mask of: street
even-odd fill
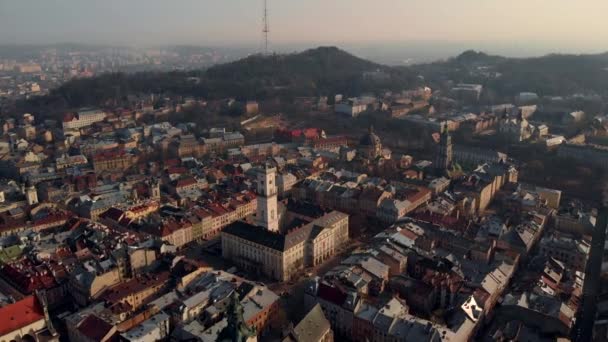
[[[606,229],[608,222],[608,208],[603,207],[600,211],[597,221],[596,228],[593,233],[592,244],[589,259],[587,263],[585,275],[585,280],[583,288],[582,307],[576,321],[572,336],[572,341],[583,342],[587,342],[592,340],[597,306],[596,308],[597,296],[599,295],[600,283],[600,277],[606,233]]]

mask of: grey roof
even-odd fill
[[[309,237],[314,225],[306,225],[288,234],[282,234],[269,231],[263,227],[240,221],[237,221],[227,226],[223,231],[223,233],[233,235],[278,251],[285,251],[305,240]]]
[[[228,225],[223,231],[223,233],[233,235],[278,251],[285,251],[311,238],[313,238],[324,228],[343,218],[348,215],[340,212],[333,211],[317,219],[312,222],[292,230],[285,234],[271,232],[263,227],[240,221]]]
[[[300,322],[294,329],[293,334],[297,341],[320,341],[323,336],[331,329],[329,321],[325,317],[320,304],[317,303]]]

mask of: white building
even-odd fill
[[[358,116],[367,109],[367,105],[363,103],[358,102],[357,99],[349,99],[348,101],[337,103],[335,104],[334,109],[335,113],[345,114],[351,117],[356,117]]]
[[[522,92],[518,94],[517,98],[517,102],[520,103],[527,103],[538,100],[538,96],[536,93],[530,92]]]
[[[64,117],[63,124],[63,130],[77,130],[81,128],[89,126],[95,123],[103,121],[106,117],[106,113],[99,109],[84,109],[74,114],[69,114]]]
[[[257,191],[258,195],[257,202],[257,224],[271,231],[278,232],[279,228],[278,206],[277,199],[276,172],[276,168],[266,166],[263,168],[258,169],[256,173],[257,177]]]

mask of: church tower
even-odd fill
[[[160,185],[159,181],[155,178],[153,178],[149,180],[148,184],[150,191],[149,190],[149,195],[152,199],[159,200],[161,199]]]
[[[36,204],[39,202],[38,199],[37,191],[33,183],[32,183],[28,181],[27,187],[26,187],[25,191],[25,195],[27,202],[28,205],[31,206]]]
[[[435,167],[438,174],[445,174],[445,171],[452,165],[453,153],[453,149],[451,137],[447,124],[442,124],[440,140],[438,149],[435,160]]]
[[[271,231],[278,232],[279,230],[278,207],[277,199],[276,174],[276,169],[265,164],[265,166],[257,170],[257,177],[256,181],[257,185],[257,225],[262,226]]]

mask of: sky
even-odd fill
[[[608,50],[608,21],[604,18],[608,10],[608,1],[603,0],[322,0],[269,0],[270,45],[279,46],[288,44],[309,45],[347,45],[372,46],[376,44],[397,45],[410,42],[455,45],[459,47],[486,49],[530,49],[541,52],[594,52]],[[143,46],[174,44],[213,45],[260,45],[262,40],[262,18],[263,0],[0,0],[0,44],[86,43]]]

